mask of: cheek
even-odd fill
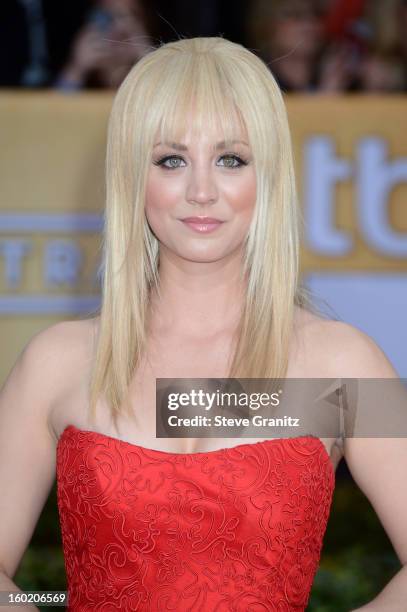
[[[223,187],[223,192],[226,200],[235,213],[249,213],[254,209],[256,198],[256,179],[254,171],[249,173],[240,180],[229,181]]]
[[[145,203],[145,211],[147,218],[151,225],[156,225],[161,223],[165,217],[162,213],[171,211],[176,207],[180,200],[181,195],[179,182],[174,180],[169,180],[152,172],[152,176],[148,178],[146,186]]]

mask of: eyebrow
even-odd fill
[[[217,143],[214,148],[217,150],[225,149],[228,146],[234,144],[242,144],[246,146],[250,146],[247,142],[240,140],[234,140],[226,141],[224,140]],[[154,145],[154,148],[158,146],[163,144],[167,144],[171,148],[182,151],[187,151],[188,147],[181,143],[172,142],[168,143],[163,143],[159,142]]]

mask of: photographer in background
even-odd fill
[[[67,91],[73,91],[85,88],[117,88],[133,65],[151,49],[150,29],[145,7],[142,6],[139,0],[98,0],[85,23],[74,40],[68,60],[55,83],[56,88]]]

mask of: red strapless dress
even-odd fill
[[[57,495],[68,589],[68,610],[104,612],[118,610],[194,612],[276,612],[303,611],[307,604],[314,577],[318,566],[335,484],[335,471],[321,439],[311,436],[261,441],[213,451],[185,454],[153,450],[69,425],[61,435],[57,449]]]

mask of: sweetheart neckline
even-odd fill
[[[152,452],[171,457],[190,457],[206,455],[213,455],[220,452],[230,450],[241,450],[245,448],[272,442],[281,442],[285,440],[295,440],[304,439],[313,440],[317,442],[329,464],[331,473],[335,480],[335,468],[329,455],[325,445],[319,437],[310,434],[288,438],[272,438],[250,443],[243,443],[230,447],[226,447],[207,451],[187,452],[188,453],[165,451],[146,447],[99,432],[80,428],[72,424],[67,424],[63,430],[58,439],[56,447],[57,449],[67,431],[71,430],[77,433],[92,434],[108,440],[111,440],[120,444],[127,445],[145,452]]]

